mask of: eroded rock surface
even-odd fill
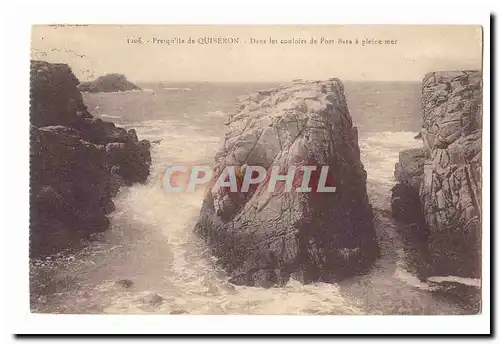
[[[79,82],[68,66],[64,64],[53,64],[41,61],[31,61],[30,125],[30,256],[37,256],[67,248],[72,242],[77,241],[85,234],[98,232],[108,228],[108,220],[106,215],[114,209],[112,200],[121,186],[145,181],[148,177],[151,160],[149,142],[145,140],[139,141],[135,131],[116,127],[113,123],[96,119],[88,112],[77,87]]]
[[[216,156],[212,183],[208,186],[201,212],[195,231],[205,239],[220,262],[230,274],[232,283],[266,287],[285,284],[291,276],[304,282],[333,279],[362,271],[377,257],[378,251],[372,219],[373,213],[366,194],[366,173],[360,159],[357,133],[347,107],[342,84],[337,78],[321,82],[309,82],[297,81],[285,86],[256,93],[245,100],[236,114],[230,117],[223,146]],[[309,185],[314,187],[312,193],[286,192],[279,189],[271,193],[267,191],[269,179],[251,187],[248,192],[230,192],[226,190],[210,190],[213,184],[226,166],[236,166],[243,169],[247,166],[263,166],[270,173],[272,166],[280,166],[280,174],[285,174],[290,166],[314,165],[319,167],[328,165],[333,176],[329,179],[337,189],[334,193],[314,193],[317,176],[314,171]]]
[[[400,186],[396,186],[393,192],[393,211],[394,217],[403,206],[408,213],[415,205],[415,194],[418,194],[419,208],[428,231],[426,242],[429,253],[427,259],[431,269],[430,275],[451,275],[465,277],[480,277],[481,239],[481,173],[482,121],[482,77],[479,71],[430,72],[425,76],[422,86],[422,132],[423,148],[421,153],[413,154],[404,151],[397,166],[395,174]],[[411,201],[405,205],[398,204],[404,196]],[[401,185],[408,187],[408,192],[401,193]],[[410,219],[406,218],[407,222],[415,222]]]

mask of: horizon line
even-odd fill
[[[323,78],[325,79],[315,78],[307,79],[295,78],[297,79],[277,80],[237,80],[233,81],[229,80],[135,80],[127,79],[128,81],[139,84],[142,83],[159,83],[163,82],[168,83],[266,83],[271,84],[286,83],[290,83],[294,80],[300,80],[306,82],[324,81],[332,78]],[[338,78],[342,83],[351,82],[409,82],[407,83],[416,82],[422,82],[422,79],[398,80],[385,80],[369,79],[365,80],[361,79],[344,79]],[[85,82],[94,81],[95,79],[91,80],[80,80],[81,82]]]

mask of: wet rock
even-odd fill
[[[406,184],[397,183],[392,189],[391,202],[391,210],[393,218],[398,221],[409,224],[410,223],[419,223],[423,222],[423,215],[420,208],[420,198],[417,190]]]
[[[431,276],[426,281],[431,288],[433,288],[433,292],[438,295],[442,294],[444,297],[453,299],[456,303],[461,305],[465,310],[467,314],[478,314],[481,310],[481,279],[464,278],[453,276]]]
[[[145,296],[142,300],[143,303],[147,305],[152,307],[156,307],[160,305],[164,302],[164,298],[158,294],[156,293],[152,293],[152,294]]]
[[[129,129],[127,133],[127,139],[132,142],[137,143],[139,141],[135,129]]]
[[[213,180],[208,186],[195,232],[205,239],[220,263],[229,274],[231,283],[269,288],[285,284],[293,273],[301,276],[304,283],[316,281],[327,275],[346,276],[360,271],[371,264],[378,255],[378,251],[372,219],[373,213],[366,194],[366,172],[360,160],[357,131],[353,126],[346,102],[342,83],[337,79],[319,82],[296,82],[279,88],[266,90],[247,97],[240,111],[230,117],[227,126],[224,145],[216,155]],[[313,165],[318,167],[329,166],[330,172],[334,177],[327,180],[327,186],[336,186],[336,193],[316,193],[318,175],[313,173],[310,185],[313,189],[312,193],[280,192],[267,193],[268,178],[258,185],[251,186],[248,192],[230,192],[224,189],[211,193],[211,188],[226,166],[236,166],[242,175],[246,166],[262,166],[270,173],[272,166],[280,166],[280,174],[285,174],[289,166]],[[344,249],[357,251],[356,255],[346,257],[337,253]]]
[[[130,288],[133,285],[133,281],[128,279],[123,279],[116,282],[119,286],[126,288]]]
[[[31,258],[54,253],[73,246],[93,233],[108,229],[109,221],[106,216],[114,207],[112,200],[122,185],[145,182],[148,176],[151,162],[149,141],[138,141],[135,132],[116,127],[113,123],[95,119],[88,112],[77,86],[79,82],[66,64],[53,64],[41,61],[31,61],[30,116],[30,252]]]

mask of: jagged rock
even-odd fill
[[[420,210],[422,211],[429,234],[427,241],[429,252],[428,261],[434,275],[449,275],[474,278],[480,277],[481,247],[481,182],[482,90],[481,73],[477,71],[458,71],[428,73],[423,80],[422,93],[423,122],[422,133],[424,157],[424,164],[421,170],[420,165],[414,174],[402,173],[396,168],[399,182],[416,187],[416,180],[420,180],[419,189]]]
[[[116,282],[119,286],[121,286],[125,288],[129,288],[133,285],[133,281],[132,281],[128,279],[123,279]]]
[[[399,153],[399,161],[400,162],[396,163],[394,175],[397,181],[410,187],[417,191],[419,190],[423,173],[424,160],[425,158],[424,153],[422,149],[409,149],[411,150],[406,150]]]
[[[30,118],[31,124],[37,127],[56,125],[67,126],[75,121],[80,121],[80,117],[75,115],[81,112],[86,112],[86,108],[82,100],[81,95],[77,88],[79,82],[67,65],[63,64],[51,64],[40,61],[31,61],[31,80],[37,80],[30,84]]]
[[[448,297],[452,297],[456,303],[461,305],[466,310],[468,314],[478,314],[481,310],[481,279],[464,278],[453,276],[429,276],[426,280],[429,286],[433,289],[435,293],[445,293]]]
[[[423,223],[423,216],[420,210],[420,203],[419,190],[423,175],[423,169],[425,157],[422,149],[411,149],[399,152],[399,161],[395,166],[395,170],[394,175],[398,183],[392,188],[391,205],[392,216],[398,221],[405,223]]]
[[[420,208],[420,200],[419,195],[417,190],[410,186],[406,184],[401,184],[397,183],[392,189],[391,204],[391,208],[392,216],[398,221],[405,223],[419,223],[423,222],[423,217]]]
[[[466,71],[468,72],[440,72],[428,74],[422,94],[423,114],[423,134],[429,159],[425,162],[423,181],[420,192],[426,222],[429,227],[429,240],[431,263],[435,269],[434,274],[447,274],[464,277],[480,277],[481,239],[481,141],[482,119],[482,85],[480,72]],[[447,85],[446,100],[440,104],[436,102],[434,96],[436,89],[443,85]]]
[[[160,305],[164,302],[164,298],[158,294],[156,293],[151,293],[143,298],[142,301],[145,304],[151,307],[156,307]]]
[[[140,88],[127,80],[125,76],[121,74],[113,73],[98,77],[96,80],[89,82],[82,82],[79,86],[78,84],[78,89],[83,92],[95,93],[98,92],[120,92],[134,90],[140,90]]]
[[[208,186],[195,232],[205,238],[219,262],[230,274],[232,283],[264,287],[285,284],[292,275],[304,282],[329,280],[360,272],[374,261],[379,252],[372,220],[373,216],[366,192],[366,173],[360,160],[356,129],[352,127],[352,121],[347,107],[342,83],[336,78],[321,82],[306,82],[296,81],[289,85],[259,92],[246,98],[239,111],[229,118],[224,145],[216,155],[212,182]],[[330,166],[337,192],[327,193],[267,192],[268,179],[257,185],[253,185],[248,192],[209,191],[226,166],[235,166],[242,168],[247,165],[261,166],[270,171],[272,166],[280,166],[282,175],[292,165]],[[309,187],[315,185],[318,176],[313,173]]]
[[[138,142],[135,133],[117,127],[112,123],[93,118],[87,110],[77,86],[79,82],[66,64],[52,64],[41,61],[31,61],[30,154],[30,256],[37,256],[67,248],[82,238],[81,234],[87,235],[107,229],[109,224],[106,215],[114,209],[113,198],[121,186],[146,181],[151,163],[149,144],[146,140]]]

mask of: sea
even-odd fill
[[[210,165],[223,137],[228,114],[233,112],[242,96],[279,84],[159,82],[140,84],[142,91],[111,93],[83,94],[84,101],[93,115],[126,128],[135,128],[140,139],[152,141],[152,170],[147,183],[123,188],[115,199],[116,210],[110,214],[111,227],[107,232],[97,234],[79,249],[60,253],[30,262],[31,311],[41,313],[100,314],[309,314],[313,315],[406,314],[465,314],[469,312],[463,304],[433,291],[432,287],[420,281],[407,266],[403,241],[390,214],[390,190],[395,185],[394,168],[400,150],[421,147],[421,141],[415,139],[420,127],[420,82],[345,82],[345,92],[354,125],[358,127],[361,158],[368,175],[367,186],[369,198],[375,212],[374,221],[382,254],[368,274],[345,279],[337,284],[317,283],[304,285],[292,279],[286,286],[267,289],[230,284],[224,271],[220,269],[204,242],[192,234],[203,200],[203,192],[166,194],[162,187],[162,173],[168,164],[176,162]],[[127,280],[128,285],[116,282]]]

